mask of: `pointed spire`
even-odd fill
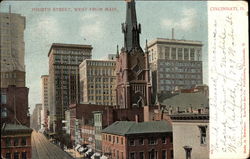
[[[117,51],[116,56],[118,59],[119,55],[119,46],[117,44]]]
[[[141,32],[141,28],[140,24],[137,24],[136,9],[135,5],[135,1],[133,0],[131,0],[127,2],[126,18],[126,22],[122,24],[122,30],[124,34],[124,46],[126,51],[128,51],[128,52],[137,47],[138,48],[140,48],[140,39],[139,35]]]

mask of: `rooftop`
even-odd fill
[[[3,124],[2,128],[1,129],[1,133],[3,134],[7,133],[5,134],[9,134],[9,132],[17,132],[15,133],[24,132],[30,132],[30,133],[34,130],[30,128],[23,125],[15,124]]]
[[[197,93],[180,93],[176,95],[165,99],[162,103],[164,105],[175,107],[195,107],[193,108],[201,107],[208,107],[208,98],[204,93],[200,92],[195,92]]]
[[[209,114],[175,114],[177,115],[172,115],[170,116],[173,121],[178,120],[209,120]]]
[[[151,47],[156,44],[172,44],[187,45],[192,45],[201,46],[203,45],[201,41],[188,40],[180,39],[179,40],[177,39],[160,38],[159,38],[157,38],[149,42],[148,47]]]
[[[86,45],[74,44],[70,44],[56,43],[52,43],[52,44],[49,51],[48,56],[48,58],[51,52],[52,48],[70,48],[81,49],[85,48],[89,49],[93,49],[94,48],[90,45]]]
[[[101,131],[104,133],[120,135],[124,136],[125,135],[138,134],[142,134],[159,133],[163,133],[172,132],[172,127],[165,121],[156,121],[144,122],[126,121],[118,121]]]

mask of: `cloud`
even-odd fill
[[[95,14],[85,14],[80,18],[84,23],[80,28],[80,36],[88,40],[91,39],[91,40],[100,39],[102,37],[103,37],[105,31],[103,27],[104,25],[103,17],[99,15]]]
[[[191,8],[187,9],[188,8],[184,9],[183,9],[180,15],[180,18],[178,19],[162,19],[161,23],[162,27],[175,28],[185,31],[192,29],[196,24],[197,12],[195,9]]]

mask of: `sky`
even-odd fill
[[[125,22],[126,10],[126,2],[122,0],[118,1],[2,1],[0,8],[1,12],[7,12],[11,4],[11,12],[20,14],[26,17],[26,26],[24,34],[25,46],[26,83],[26,85],[29,89],[29,101],[30,111],[32,112],[36,104],[41,102],[41,75],[48,75],[48,52],[52,43],[85,44],[93,46],[92,55],[92,59],[105,59],[108,54],[116,53],[116,45],[123,46],[123,35],[121,29],[121,23]],[[207,13],[207,2],[203,1],[140,1],[136,1],[137,21],[141,24],[142,30],[140,38],[142,48],[144,48],[146,39],[149,41],[159,38],[171,38],[172,28],[175,30],[175,39],[196,40],[203,42],[203,83],[208,85],[207,68],[208,46]],[[41,8],[47,8],[47,11],[41,11]],[[59,11],[60,7],[64,11]],[[76,8],[82,8],[78,11]]]

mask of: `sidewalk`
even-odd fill
[[[66,152],[72,156],[73,158],[78,159],[83,159],[84,157],[84,155],[79,153],[80,152],[73,150],[75,149],[68,149],[64,151]]]

